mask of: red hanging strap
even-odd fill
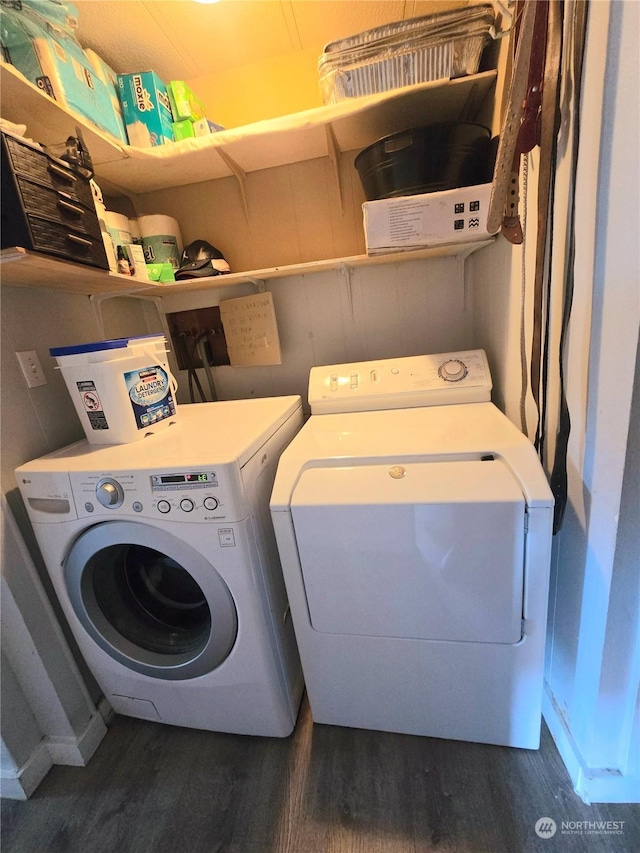
[[[502,225],[502,232],[507,239],[514,244],[520,244],[524,241],[519,212],[519,177],[521,165],[521,156],[540,144],[542,99],[547,42],[549,7],[548,0],[536,0],[526,94],[522,107],[522,117],[517,136],[510,177],[509,192]],[[517,30],[516,38],[520,37]]]

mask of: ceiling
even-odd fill
[[[212,5],[203,5],[192,0],[73,0],[79,11],[78,38],[83,46],[92,48],[119,73],[153,69],[165,80],[192,80],[304,50],[316,50],[319,56],[324,45],[333,40],[394,21],[439,11],[452,6],[466,5],[474,0],[331,0],[222,0]]]

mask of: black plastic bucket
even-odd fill
[[[406,195],[435,192],[490,182],[492,178],[495,153],[489,128],[479,124],[459,121],[451,121],[432,124],[395,133],[377,141],[360,152],[355,159],[355,166],[358,171],[367,201]]]

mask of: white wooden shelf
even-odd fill
[[[3,286],[42,288],[71,293],[85,294],[104,293],[125,294],[149,287],[152,283],[77,263],[60,260],[54,257],[16,247],[0,250],[0,280]]]
[[[420,126],[434,115],[440,120],[484,120],[490,111],[497,71],[489,71],[454,80],[436,81],[334,104],[217,133],[206,137],[145,149],[125,146],[81,116],[67,111],[28,81],[13,66],[0,61],[0,116],[17,124],[27,123],[26,136],[46,145],[61,142],[80,128],[94,164],[96,179],[106,193],[120,192],[128,195],[178,187],[233,175],[239,181],[248,218],[244,183],[247,173],[329,156],[336,165],[339,153],[361,149],[384,136],[410,126]],[[0,279],[5,286],[38,287],[80,294],[144,294],[156,296],[177,295],[318,272],[452,255],[463,257],[490,243],[492,239],[372,257],[364,255],[311,262],[158,285],[18,248],[4,249],[0,254]]]
[[[262,269],[248,272],[227,274],[206,278],[188,280],[152,287],[152,295],[167,295],[177,293],[187,293],[200,292],[213,288],[230,286],[236,284],[252,283],[258,286],[270,280],[294,276],[311,275],[329,270],[345,270],[368,266],[442,257],[455,255],[464,258],[475,251],[492,243],[495,238],[489,238],[482,241],[452,244],[416,250],[371,256],[361,255],[336,259],[330,259],[292,265]]]
[[[18,124],[27,123],[27,136],[46,145],[63,141],[80,126],[93,161],[97,182],[111,191],[119,189],[127,195],[186,185],[233,175],[240,177],[252,172],[363,148],[380,138],[401,129],[423,124],[434,114],[441,121],[458,119],[477,120],[483,116],[485,103],[498,75],[495,70],[452,80],[436,81],[316,108],[293,115],[263,121],[203,137],[148,149],[135,148],[123,145],[79,115],[68,112],[22,76],[13,66],[2,62],[0,66],[0,111],[3,118]],[[37,124],[29,122],[31,116],[37,116]]]
[[[0,280],[3,286],[38,287],[72,293],[91,294],[173,296],[185,293],[203,292],[218,288],[249,283],[260,286],[270,280],[287,277],[309,275],[329,270],[341,269],[346,271],[359,267],[449,256],[465,258],[475,251],[491,244],[494,237],[479,241],[443,245],[423,249],[372,256],[362,255],[338,259],[330,259],[245,272],[193,279],[160,285],[152,282],[112,273],[80,264],[65,261],[19,248],[4,249],[0,253]]]

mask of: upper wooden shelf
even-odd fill
[[[124,146],[79,115],[68,112],[27,80],[12,66],[3,62],[0,66],[0,113],[4,119],[27,126],[26,136],[44,144],[61,143],[80,126],[92,158],[98,183],[108,182],[110,192],[140,193],[190,184],[289,164],[363,148],[380,138],[399,129],[424,124],[430,115],[437,115],[439,120],[479,120],[484,116],[485,102],[496,80],[496,70],[451,80],[436,81],[316,108],[292,115],[263,121],[203,137],[148,149]]]
[[[313,274],[333,269],[349,270],[359,267],[449,256],[465,257],[494,242],[492,237],[472,242],[451,244],[404,252],[372,256],[362,255],[337,259],[320,260],[306,263],[187,280],[159,285],[152,282],[112,273],[84,265],[66,261],[17,247],[0,251],[0,282],[5,286],[41,288],[79,294],[148,295],[160,297],[177,296],[186,293],[202,292],[218,288],[250,283],[258,286],[267,281],[280,278]]]

